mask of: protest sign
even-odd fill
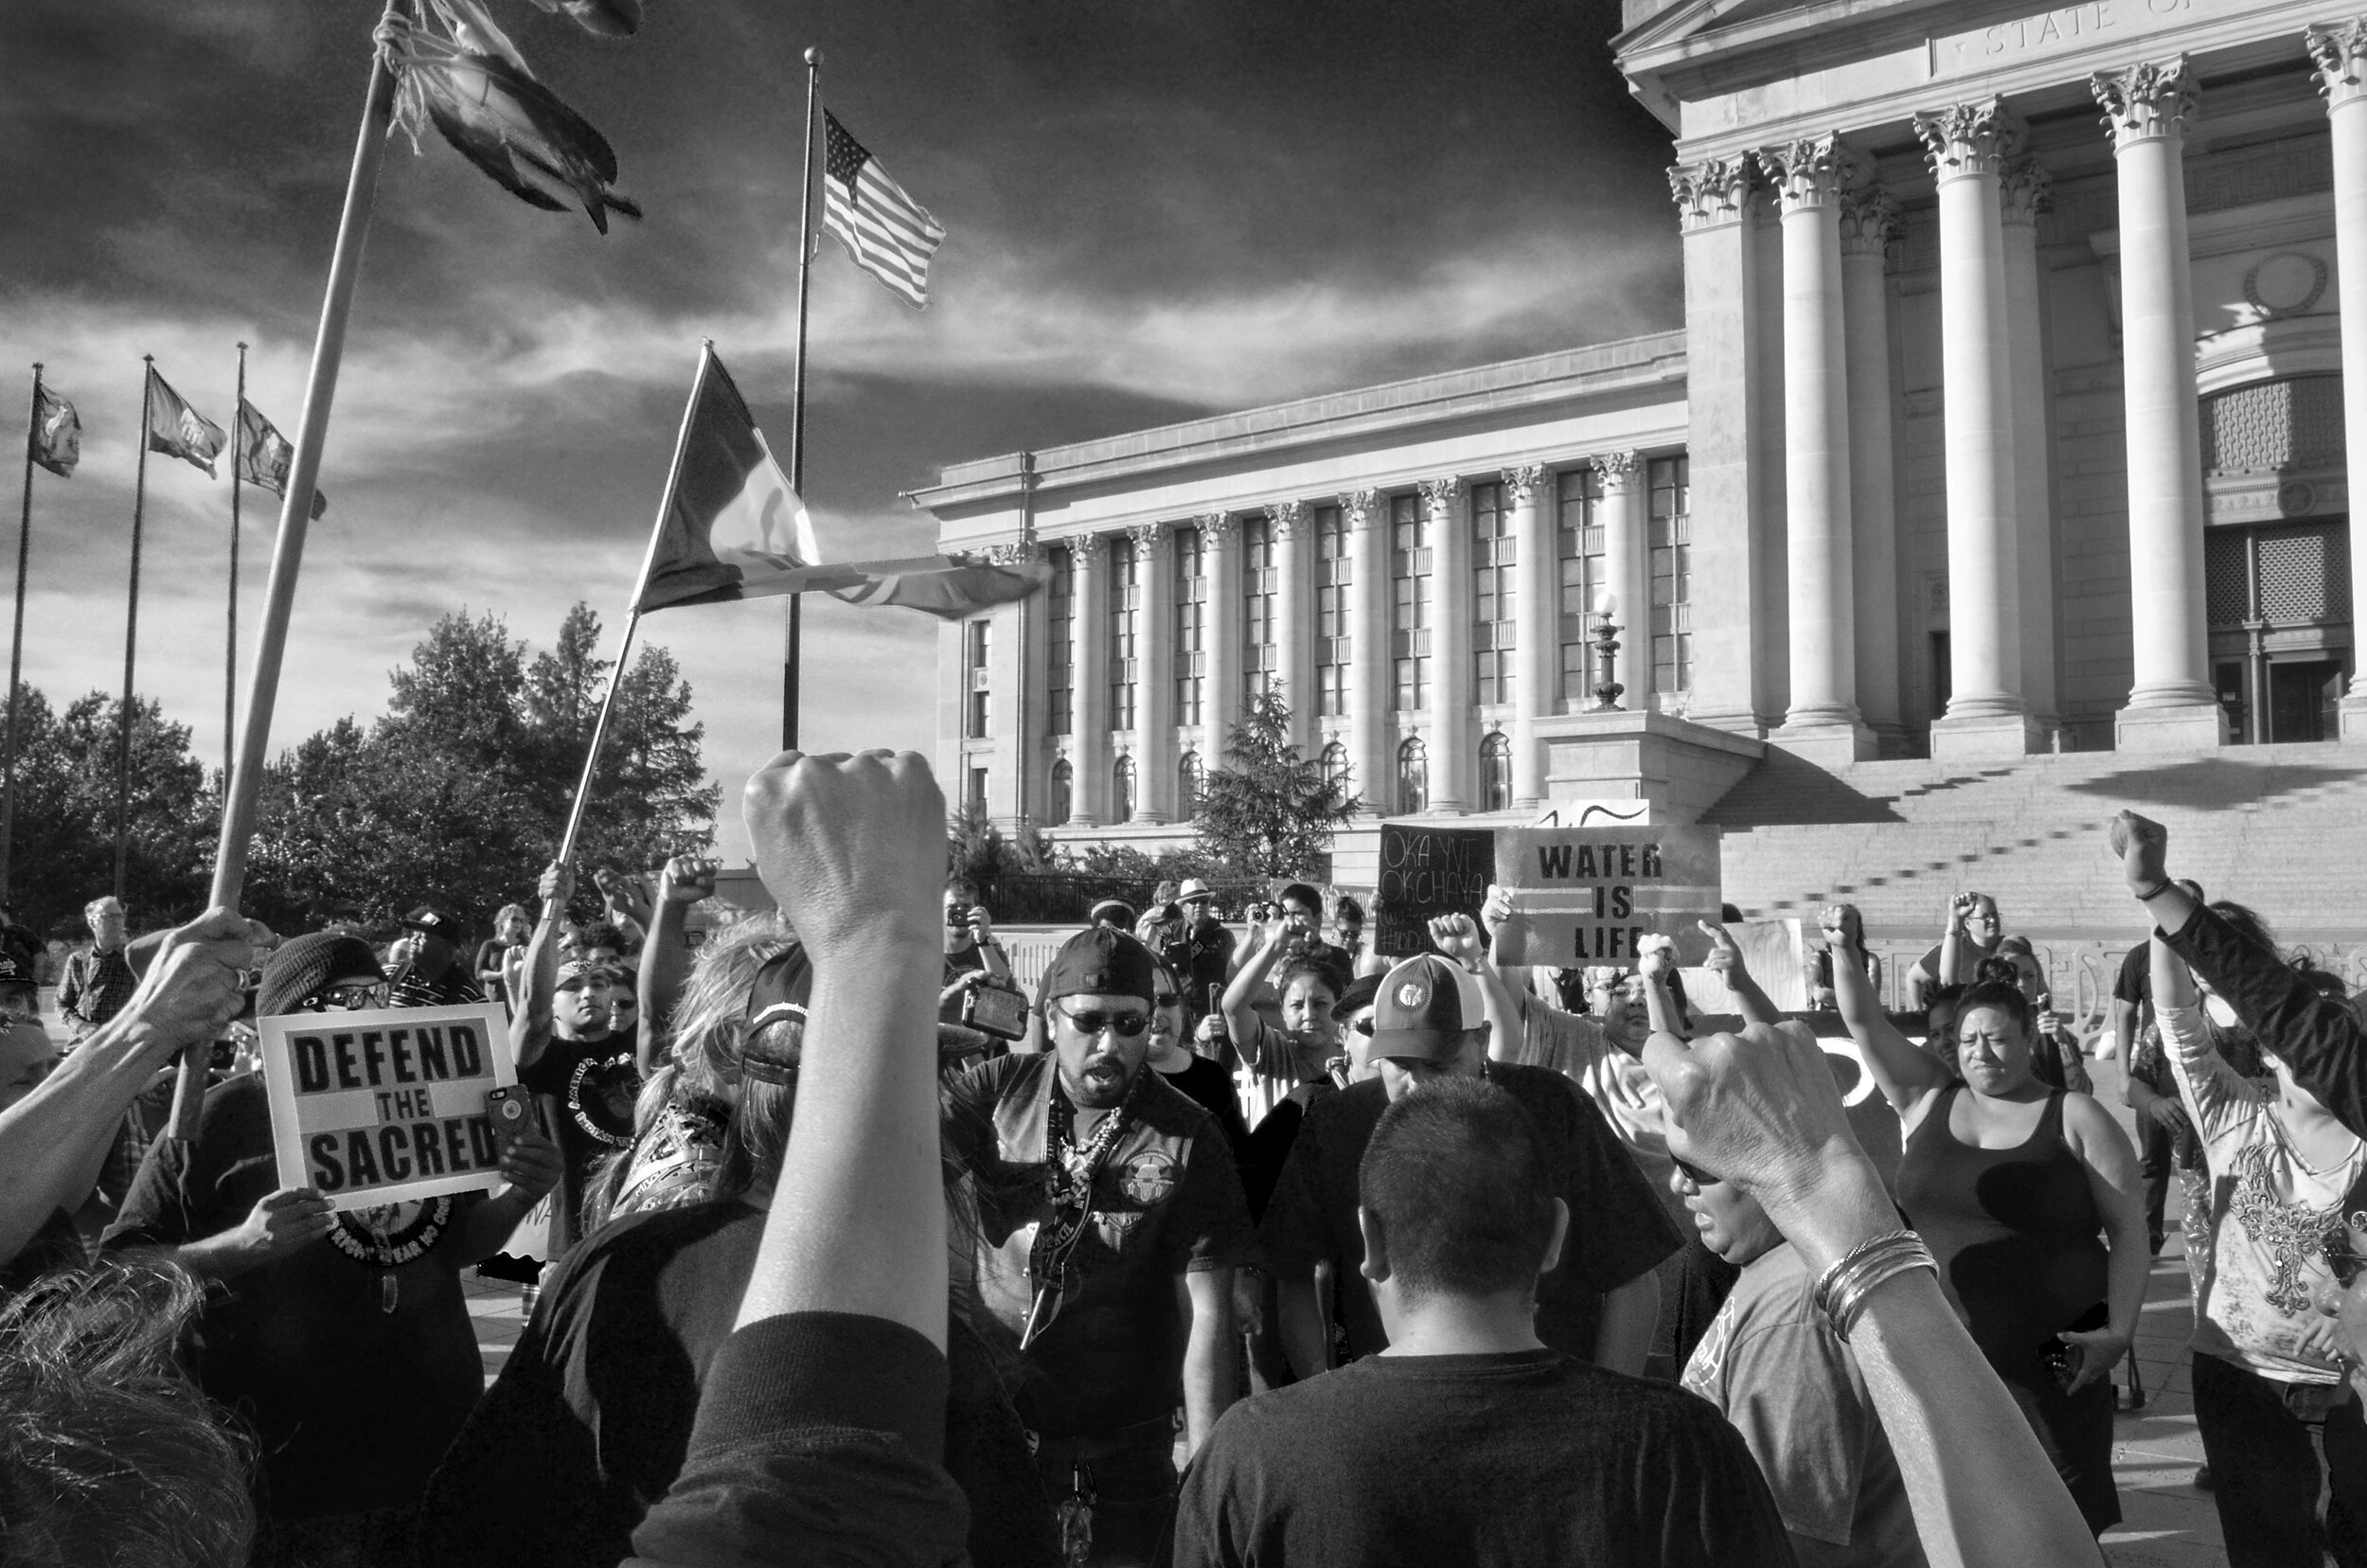
[[[517,1081],[507,1044],[507,1026],[499,1005],[280,1015],[258,1020],[280,1185],[316,1187],[341,1211],[463,1191],[499,1188],[499,1147],[484,1101],[489,1091]]]
[[[1492,860],[1495,881],[1509,893],[1514,916],[1495,933],[1494,956],[1499,963],[1572,967],[1596,965],[1633,967],[1637,944],[1647,935],[1665,935],[1676,941],[1680,964],[1699,965],[1710,946],[1698,922],[1717,922],[1721,908],[1719,830],[1714,827],[1498,829]]]
[[[1476,916],[1495,873],[1497,833],[1494,829],[1440,828],[1419,823],[1382,822],[1380,829],[1379,875],[1373,914],[1375,952],[1396,959],[1432,952],[1426,925],[1433,917],[1455,913]]]

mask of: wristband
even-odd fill
[[[2148,890],[2137,891],[2132,889],[2133,895],[2140,902],[2145,902],[2163,894],[2176,884],[2173,880],[2165,878]]]
[[[1937,1274],[1936,1262],[1919,1235],[1910,1228],[1871,1238],[1852,1250],[1820,1275],[1811,1292],[1811,1304],[1824,1314],[1836,1337],[1845,1344],[1873,1290],[1899,1274],[1919,1268]]]

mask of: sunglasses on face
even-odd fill
[[[387,989],[382,983],[358,981],[328,987],[308,999],[299,1010],[325,1012],[343,1010],[363,1010],[382,1006]]]
[[[1672,1156],[1673,1162],[1680,1172],[1698,1187],[1704,1187],[1720,1184],[1720,1178],[1699,1167],[1682,1159]]]
[[[1370,1039],[1375,1031],[1375,1021],[1370,1015],[1354,1021],[1349,1026],[1359,1035]]]
[[[1058,1011],[1079,1032],[1088,1036],[1097,1036],[1106,1031],[1113,1032],[1121,1038],[1133,1039],[1142,1036],[1148,1027],[1150,1020],[1148,1014],[1122,1012],[1108,1012],[1100,1010],[1073,1011],[1065,1007],[1057,1007]]]
[[[1184,1003],[1181,993],[1170,991],[1156,992],[1154,998],[1154,1006],[1157,1010],[1165,1010],[1181,1007]]]

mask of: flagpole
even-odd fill
[[[389,46],[376,42],[376,34],[411,16],[411,0],[389,0],[373,39],[373,62],[327,284],[293,457],[281,501],[279,521],[234,772],[225,796],[210,896],[213,906],[236,908],[240,900],[293,603],[365,243],[394,108],[396,79]],[[169,1133],[185,1143],[196,1135],[210,1045],[201,1043],[183,1053]]]
[[[224,761],[223,787],[226,798],[235,763],[236,722],[237,628],[241,513],[241,461],[246,430],[246,342],[237,344],[239,354],[234,430],[231,453],[231,522],[226,624]]]
[[[142,415],[139,428],[134,509],[132,531],[123,687],[119,715],[113,893],[118,901],[123,900],[126,886],[129,799],[137,614],[143,528],[145,478],[152,414],[153,355],[144,355]]]
[[[803,54],[810,72],[805,126],[804,180],[802,186],[796,350],[794,365],[790,477],[792,489],[802,500],[804,493],[805,429],[808,329],[811,260],[814,247],[811,233],[815,167],[814,134],[819,102],[819,74],[823,57],[820,47],[809,47]],[[791,594],[786,606],[782,737],[782,750],[797,750],[799,740],[802,621],[802,594]]]
[[[8,904],[11,858],[16,751],[18,729],[22,644],[29,550],[30,504],[33,490],[33,455],[39,440],[43,364],[32,364],[32,386],[26,450],[5,739],[0,745],[0,905]]]
[[[555,860],[563,865],[572,862],[582,821],[587,809],[605,736],[627,668],[644,597],[685,460],[688,437],[714,357],[713,339],[703,338],[700,361],[683,418],[656,518],[637,579],[621,644],[587,749],[567,822]]]

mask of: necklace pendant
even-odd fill
[[[399,1275],[391,1272],[381,1274],[380,1309],[383,1313],[391,1314],[397,1310],[400,1296]]]

